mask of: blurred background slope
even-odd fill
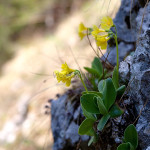
[[[0,150],[5,150],[9,149],[16,150],[30,150],[51,149],[53,141],[50,129],[50,120],[49,116],[44,115],[45,109],[45,105],[48,99],[54,98],[57,93],[64,93],[62,92],[68,89],[62,85],[57,83],[53,76],[53,71],[60,68],[62,62],[67,62],[71,68],[79,68],[74,59],[74,56],[81,67],[84,66],[89,66],[91,61],[94,57],[94,53],[90,47],[86,39],[81,42],[78,36],[78,24],[83,21],[86,26],[91,26],[99,23],[100,17],[107,15],[114,17],[120,5],[120,0],[51,0],[0,0],[0,121],[1,119],[0,128]]]

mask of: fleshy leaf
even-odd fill
[[[96,114],[100,114],[97,104],[95,101],[94,97],[97,95],[93,94],[89,94],[91,93],[82,95],[80,99],[82,107],[88,112],[91,113]]]
[[[117,89],[117,96],[120,97],[122,96],[126,89],[126,87],[127,86],[123,85]]]
[[[81,104],[82,112],[83,110],[83,114],[87,119],[91,119],[96,121],[97,120],[95,116],[92,114],[88,112],[84,109],[84,106],[83,108]]]
[[[116,104],[114,104],[111,108],[109,112],[110,116],[113,118],[118,117],[122,115],[124,111]]]
[[[93,136],[92,136],[88,143],[88,147],[89,146],[93,143],[96,143],[98,139],[97,136],[97,135]]]
[[[130,144],[128,143],[122,143],[124,144],[120,144],[117,149],[118,150],[130,150]]]
[[[102,94],[100,92],[92,91],[87,91],[89,92],[85,91],[81,93],[83,94],[82,95],[90,93],[88,94],[94,94],[100,97],[102,97]]]
[[[95,121],[92,119],[85,119],[81,124],[79,127],[78,132],[80,135],[84,135],[88,134],[88,133],[93,127],[93,125]]]
[[[99,97],[97,97],[97,102],[99,110],[102,115],[108,114],[108,112],[104,104],[102,99]]]
[[[103,93],[104,88],[106,84],[106,80],[101,80],[98,84],[98,89],[100,93]]]
[[[134,148],[135,150],[137,148],[138,144],[138,136],[135,126],[132,124],[130,125],[125,129],[124,136],[124,141],[126,142],[130,142],[131,144]]]
[[[106,79],[106,84],[103,91],[103,98],[104,104],[107,110],[109,110],[109,109],[114,103],[116,98],[116,94],[117,94],[113,83],[111,78],[107,78],[109,79]]]
[[[96,137],[92,136],[88,143],[88,147],[89,146],[94,142],[94,138]]]
[[[95,69],[87,67],[84,67],[84,69],[93,75],[97,77],[101,77],[100,76],[99,72]]]
[[[92,127],[86,134],[86,135],[91,136],[96,136],[96,133],[94,129]]]
[[[99,122],[97,128],[99,131],[102,131],[108,120],[109,120],[110,116],[111,115],[107,114],[103,116]]]
[[[101,62],[99,58],[95,57],[92,63],[92,67],[94,70],[95,68],[101,77],[103,74],[103,67]]]

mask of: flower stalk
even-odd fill
[[[77,74],[81,81],[86,91],[87,92],[88,92],[87,88],[81,74],[79,70],[77,70],[76,69],[75,74]]]
[[[115,28],[115,34],[113,36],[115,40],[116,46],[116,50],[117,62],[117,66],[116,64],[117,70],[117,78],[119,83],[119,54],[118,45],[117,34],[117,30],[115,25],[113,25]]]
[[[119,73],[119,54],[118,45],[117,34],[117,30],[115,25],[114,24],[116,35],[115,36],[116,48],[117,60],[117,69]]]

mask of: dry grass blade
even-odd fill
[[[141,23],[138,35],[137,42],[137,46],[138,46],[141,33],[142,29],[142,25],[143,25],[144,18],[146,11],[147,6],[149,2],[149,0],[147,0],[146,5],[145,3],[143,14]]]
[[[134,125],[138,119],[141,115],[143,110],[145,107],[148,101],[148,98],[140,111],[139,115],[138,116],[133,123]]]
[[[107,10],[107,16],[108,14],[109,8],[111,1],[112,0],[109,0],[109,2]]]

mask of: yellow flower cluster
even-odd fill
[[[83,23],[80,23],[79,25],[78,32],[79,36],[81,39],[82,40],[87,34],[93,34],[91,35],[95,38],[97,46],[101,48],[102,50],[107,48],[107,41],[108,41],[110,37],[108,36],[108,32],[113,25],[113,22],[111,18],[107,16],[108,17],[103,17],[101,20],[100,28],[99,28],[95,25],[94,24],[93,29],[85,27]],[[62,70],[60,72],[56,70],[57,71],[54,71],[55,74],[58,81],[58,82],[62,82],[66,84],[67,87],[70,86],[71,82],[71,79],[75,76],[75,72],[76,70],[69,68],[67,64],[65,63],[63,63],[61,68]],[[88,33],[88,29],[91,32],[89,33]]]
[[[98,28],[95,24],[93,27],[92,35],[93,35],[96,41],[97,46],[101,48],[103,50],[107,48],[107,42],[110,38],[108,37],[108,33],[104,31],[107,30],[111,30],[109,29],[113,26],[113,22],[112,18],[111,18],[107,16],[108,17],[103,17],[101,20],[100,28]]]
[[[55,74],[57,79],[58,83],[61,81],[66,84],[67,87],[70,86],[71,82],[71,79],[75,76],[74,71],[75,73],[75,70],[68,67],[67,63],[65,61],[64,65],[63,63],[61,69],[62,67],[62,71],[61,72],[57,71],[54,71]]]
[[[101,47],[102,50],[107,48],[107,42],[109,39],[107,31],[106,33],[104,29],[100,29],[95,25],[94,24],[92,34],[96,41],[97,46],[100,47]]]
[[[107,16],[105,18],[104,16],[101,20],[100,28],[98,28],[95,24],[93,27],[93,31],[91,33],[95,39],[96,41],[97,46],[101,48],[102,50],[107,48],[107,42],[110,38],[108,36],[108,32],[106,32],[106,30],[108,31],[113,25],[113,21],[111,17]],[[84,32],[88,30],[88,28],[83,25],[85,24],[81,23],[80,23],[78,31],[79,36],[81,39],[82,40],[84,36],[88,35],[87,34],[87,32]]]

